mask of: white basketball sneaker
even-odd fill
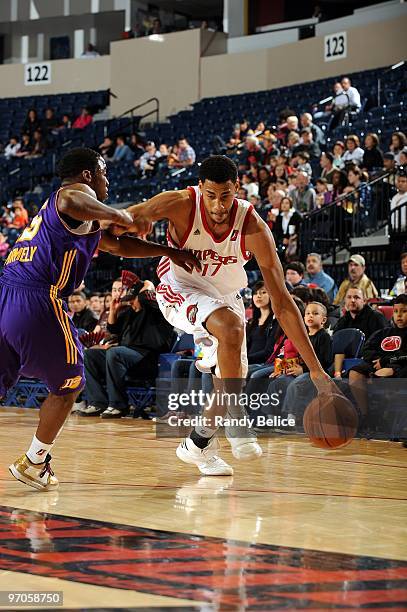
[[[215,454],[220,448],[219,442],[216,437],[212,438],[208,446],[202,449],[195,445],[191,438],[187,437],[178,445],[176,452],[178,458],[186,463],[195,464],[201,473],[208,476],[229,476],[233,474],[233,468]]]
[[[258,458],[262,456],[262,448],[258,443],[255,435],[246,437],[233,437],[229,431],[228,433],[228,428],[225,428],[225,435],[227,439],[231,446],[232,453],[235,458],[241,460],[250,460]]]

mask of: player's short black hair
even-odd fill
[[[393,300],[393,305],[400,304],[407,305],[407,294],[402,294],[398,296]]]
[[[232,160],[225,156],[219,155],[215,155],[207,158],[202,162],[199,171],[199,177],[202,183],[206,180],[209,180],[219,184],[224,183],[230,180],[234,183],[237,181],[238,175],[238,170],[236,165]]]
[[[57,168],[57,174],[62,180],[66,178],[77,177],[83,170],[88,170],[95,174],[98,168],[98,163],[102,156],[96,151],[92,149],[83,147],[84,148],[74,148],[69,151],[59,160]]]

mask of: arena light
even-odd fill
[[[391,66],[391,70],[394,70],[404,65],[405,63],[405,61],[401,61]]]

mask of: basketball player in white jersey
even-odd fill
[[[247,373],[247,362],[245,332],[245,312],[239,290],[248,285],[244,266],[251,256],[255,256],[272,302],[272,308],[284,331],[296,346],[310,370],[310,376],[319,391],[325,390],[330,380],[323,370],[313,350],[298,309],[286,288],[282,268],[277,255],[273,237],[268,227],[248,202],[235,198],[239,185],[236,165],[228,157],[212,156],[201,162],[199,186],[177,191],[164,192],[143,203],[128,208],[136,220],[150,221],[169,220],[168,240],[171,245],[192,251],[201,262],[201,269],[189,273],[176,266],[164,256],[161,260],[157,270],[160,281],[157,291],[157,299],[164,317],[174,326],[194,335],[196,341],[208,345],[199,369],[211,371],[211,366],[216,366],[215,375],[225,383],[225,392],[236,392],[236,380],[240,386]],[[216,454],[219,447],[216,437],[215,416],[235,415],[235,407],[221,405],[204,412],[211,427],[197,427],[178,447],[177,456],[186,463],[196,464],[204,475],[231,475],[233,469]],[[241,459],[261,456],[261,450],[254,435],[232,437],[226,433],[234,456]]]

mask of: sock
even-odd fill
[[[26,454],[30,461],[35,464],[39,464],[44,462],[47,455],[51,449],[54,443],[48,444],[42,442],[34,435],[32,440],[31,445]]]
[[[213,437],[217,430],[218,429],[211,429],[207,427],[196,427],[191,433],[189,437],[193,441],[195,445],[202,449],[206,448],[210,442],[211,438]]]

